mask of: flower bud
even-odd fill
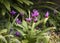
[[[9,14],[15,15],[17,13],[13,10],[9,12],[11,13]]]
[[[48,18],[49,14],[48,10],[45,15],[45,18]]]

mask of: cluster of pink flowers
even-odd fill
[[[38,19],[36,18],[40,15],[39,14],[38,10],[34,9],[33,10],[32,14],[31,12],[31,17],[29,18],[25,18],[27,19],[25,20],[29,22],[33,20],[35,22],[37,22]]]
[[[35,22],[39,21],[38,20],[38,18],[36,18],[40,15],[39,14],[38,10],[34,9],[33,10],[32,14],[31,12],[31,17],[30,18],[26,18],[26,22],[27,20],[29,22],[33,20]],[[49,14],[48,10],[45,15],[45,18],[48,18]]]
[[[21,24],[21,20],[18,18],[17,17],[16,22],[17,24]],[[16,13],[16,11],[12,10],[10,12],[11,15],[15,15]]]
[[[36,23],[38,20],[39,13],[38,10],[34,9],[33,10],[32,14],[31,12],[31,17],[27,18],[26,19],[27,22],[33,21],[32,20]],[[17,24],[21,24],[21,20],[18,18],[17,17],[16,22]],[[13,9],[10,13],[11,15],[15,15],[16,13]],[[48,18],[49,14],[48,10],[45,15],[45,18]],[[18,31],[14,34],[17,36],[21,35],[20,34]],[[21,15],[23,15],[22,12]]]

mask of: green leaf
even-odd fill
[[[24,19],[22,22],[22,23],[23,28],[24,26],[23,31],[28,31],[28,25],[26,21]]]
[[[16,0],[19,2],[23,4],[23,1],[21,0]]]
[[[27,23],[24,19],[22,22],[22,26],[24,26],[27,30],[28,28]]]
[[[46,1],[48,2],[43,2],[40,4],[47,4],[58,5],[57,3],[53,2],[52,2]]]
[[[5,37],[9,37],[13,38],[15,36],[10,34],[9,35],[5,35]]]
[[[21,30],[17,29],[17,31],[21,33],[23,37],[24,36],[27,35]]]
[[[16,0],[19,2],[23,4],[24,3],[28,5],[33,4],[31,1],[27,0]]]
[[[28,43],[28,40],[22,40],[22,43]]]
[[[2,4],[4,4],[8,11],[10,11],[10,3],[7,1],[6,1]]]
[[[31,30],[34,31],[35,25],[35,23],[33,22]]]
[[[49,18],[45,18],[44,20],[44,24],[46,24],[46,23],[48,19]]]
[[[21,43],[18,39],[14,38],[12,40],[11,38],[11,43]]]
[[[14,24],[19,15],[19,13],[15,18],[12,23],[9,27],[10,30],[11,26],[12,28]]]
[[[33,4],[31,1],[27,0],[23,0],[24,3],[28,5]]]
[[[42,32],[46,32],[52,29],[56,29],[56,27],[50,27],[48,28],[43,30]]]
[[[7,29],[4,29],[0,31],[0,35],[2,33],[7,33]]]
[[[7,41],[4,36],[0,35],[0,40],[1,40],[6,43],[7,43]]]
[[[13,4],[12,7],[16,9],[18,12],[22,12],[26,14],[26,12],[15,4]]]
[[[49,23],[52,24],[54,25],[52,26],[56,26],[55,23],[56,25],[56,21],[53,20],[55,19],[49,19]]]
[[[35,26],[37,26],[45,20],[43,19],[41,20],[39,20],[36,24]]]
[[[25,27],[20,24],[16,24],[15,22],[15,25],[19,27],[25,29],[23,28]]]
[[[35,34],[36,34],[34,30],[35,30],[35,24],[34,21],[31,28],[30,37],[33,38]]]
[[[46,32],[53,29],[56,29],[56,27],[50,27],[48,28],[47,28],[43,30],[39,33],[38,34],[38,35],[42,35]]]

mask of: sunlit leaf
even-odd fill
[[[11,43],[22,43],[17,39],[13,38],[12,40],[11,38]]]
[[[7,43],[7,41],[4,36],[0,35],[0,40],[5,41],[3,42]]]
[[[28,28],[28,26],[26,21],[24,19],[22,22],[22,26],[24,26],[27,30]]]
[[[4,29],[0,31],[0,35],[2,33],[7,33],[7,29]]]

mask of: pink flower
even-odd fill
[[[36,17],[40,15],[39,14],[38,10],[34,9],[32,13],[31,12],[32,17]]]
[[[45,18],[48,18],[49,14],[48,10],[45,15]]]
[[[33,18],[26,18],[26,21],[30,22],[32,19]]]
[[[17,17],[16,22],[17,24],[21,24],[21,19],[20,21]]]
[[[13,10],[9,12],[11,13],[9,14],[15,15],[17,13]]]
[[[15,35],[18,36],[20,36],[20,32],[16,31]]]

